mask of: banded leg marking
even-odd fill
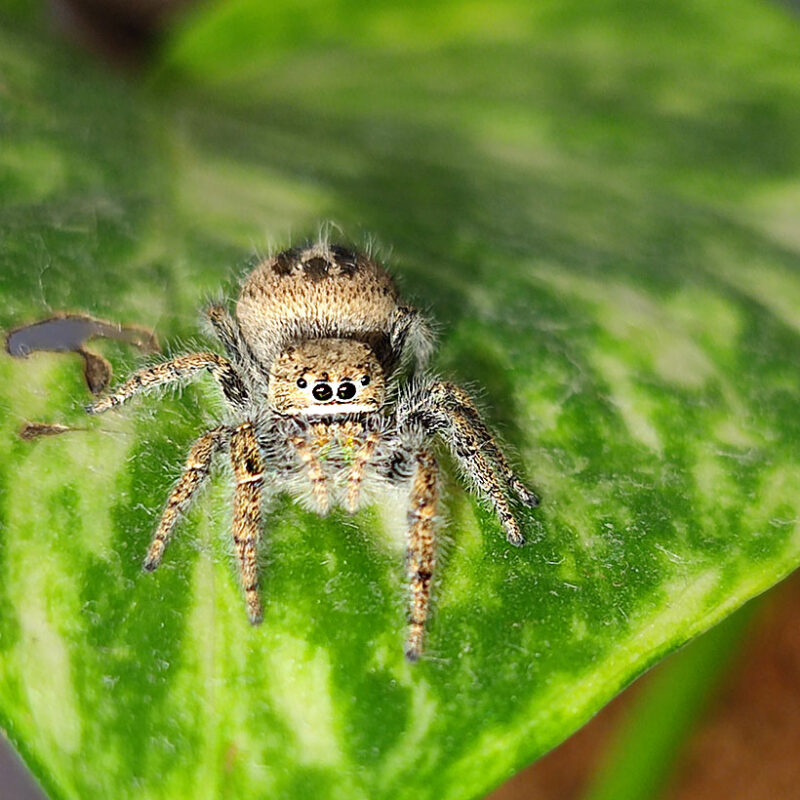
[[[431,593],[431,586],[435,562],[435,518],[439,496],[438,477],[438,467],[434,456],[428,451],[423,450],[416,457],[416,466],[410,493],[407,559],[407,571],[409,582],[409,625],[405,653],[409,661],[417,661],[423,652],[425,623],[428,615]]]
[[[452,411],[451,415],[455,449],[461,463],[468,471],[471,478],[477,487],[490,501],[505,530],[508,542],[515,546],[523,546],[525,541],[518,523],[512,512],[509,501],[502,482],[480,448],[480,442],[475,435],[471,421],[459,411]]]
[[[217,337],[221,342],[234,365],[248,376],[251,384],[259,384],[262,378],[253,365],[257,363],[248,344],[244,339],[237,322],[223,305],[213,304],[206,309],[206,315]]]
[[[247,422],[237,427],[230,436],[230,453],[235,481],[233,512],[233,538],[240,569],[240,574],[250,623],[255,624],[262,622],[262,609],[258,594],[257,547],[260,531],[264,464],[252,424]]]
[[[220,426],[207,432],[196,441],[190,450],[184,469],[167,502],[158,527],[151,541],[143,567],[147,571],[154,571],[160,563],[166,546],[178,521],[188,508],[209,474],[213,455],[224,446],[229,431],[225,426]]]
[[[506,457],[494,437],[481,418],[478,410],[468,393],[456,384],[443,383],[437,385],[435,392],[445,403],[449,401],[456,404],[455,413],[459,413],[464,418],[465,426],[471,428],[473,436],[480,442],[480,447],[496,465],[506,483],[524,505],[533,508],[539,506],[539,497],[527,487],[510,465]]]
[[[238,327],[224,306],[217,304],[212,304],[206,310],[206,315],[216,334],[231,357],[237,356],[241,356],[241,337]]]
[[[95,415],[103,413],[124,403],[136,395],[158,387],[194,377],[203,371],[208,370],[218,382],[227,401],[237,407],[243,407],[248,399],[247,391],[237,371],[229,361],[214,353],[204,352],[187,354],[136,372],[124,383],[114,391],[87,407],[87,413]]]
[[[354,512],[357,508],[359,503],[361,490],[366,468],[373,456],[380,437],[378,433],[373,431],[368,436],[362,447],[358,451],[348,474],[347,481],[348,485],[346,503],[347,511]]]

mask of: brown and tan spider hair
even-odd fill
[[[261,532],[265,487],[286,492],[321,515],[336,505],[352,512],[383,486],[400,486],[408,493],[408,521],[406,555],[409,598],[406,656],[414,662],[422,654],[436,560],[439,472],[435,452],[438,439],[448,448],[472,486],[493,507],[512,546],[525,543],[512,505],[537,506],[537,497],[514,472],[466,391],[425,372],[431,332],[420,311],[403,303],[388,273],[368,255],[323,241],[279,253],[262,261],[246,278],[233,313],[218,303],[205,311],[226,355],[209,352],[190,353],[142,370],[87,409],[94,415],[109,411],[142,392],[210,372],[219,385],[229,412],[229,422],[204,433],[192,446],[184,470],[168,500],[144,562],[146,570],[156,569],[177,523],[208,476],[216,453],[227,452],[234,474],[233,538],[250,621],[258,624],[262,616],[258,587],[257,545]]]

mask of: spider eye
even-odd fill
[[[370,375],[366,375],[361,379],[361,383],[363,386],[367,386],[370,382]]]
[[[308,384],[306,380],[306,379],[302,378],[302,377],[298,379],[296,383],[298,387],[302,389],[307,387]]]
[[[328,383],[322,382],[317,384],[316,384],[312,391],[312,395],[317,401],[324,402],[330,400],[333,395],[333,391],[331,387]]]
[[[343,381],[339,386],[337,392],[337,397],[341,400],[351,400],[356,394],[356,387],[351,381]]]

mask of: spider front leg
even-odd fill
[[[258,363],[253,355],[250,347],[242,334],[239,324],[223,305],[217,303],[209,306],[205,311],[206,316],[216,336],[222,344],[229,358],[238,369],[247,376],[251,385],[258,385],[264,380],[257,368]]]
[[[515,546],[522,546],[525,542],[524,536],[510,506],[509,500],[502,482],[488,459],[481,453],[481,444],[468,420],[456,412],[451,412],[451,439],[448,443],[473,484],[488,498],[506,532],[506,537],[509,543]]]
[[[214,353],[208,352],[187,354],[159,364],[140,370],[113,392],[87,407],[87,412],[91,414],[103,413],[122,404],[131,398],[139,394],[161,386],[171,384],[194,377],[207,369],[217,381],[228,403],[237,408],[243,408],[248,398],[248,392],[238,372],[228,360]]]
[[[207,307],[205,313],[217,337],[223,345],[230,358],[240,361],[247,347],[238,325],[234,319],[223,305],[216,303]]]
[[[220,426],[207,432],[195,442],[190,451],[181,477],[175,486],[168,500],[159,525],[150,544],[144,564],[144,570],[152,571],[157,568],[162,558],[165,548],[178,521],[188,508],[191,502],[209,475],[212,459],[215,453],[224,446],[227,441],[229,430],[226,426]]]
[[[512,490],[524,504],[530,507],[538,505],[538,499],[513,472],[501,450],[481,419],[476,408],[467,393],[450,383],[436,382],[425,385],[419,385],[398,404],[398,423],[402,429],[419,424],[427,434],[438,434],[445,440],[460,466],[480,493],[490,501],[506,532],[507,539],[512,545],[523,546],[525,539],[511,508],[509,494]]]
[[[233,537],[240,568],[241,583],[244,591],[249,619],[252,624],[259,624],[263,617],[258,591],[257,547],[261,523],[261,511],[264,476],[264,463],[252,423],[245,422],[233,430],[230,440],[230,453],[235,481],[233,512]]]
[[[435,458],[429,450],[421,450],[416,457],[416,464],[411,486],[408,515],[409,523],[406,563],[409,582],[409,627],[405,654],[409,661],[417,661],[423,652],[424,630],[430,603],[432,578],[435,565],[435,519],[439,497],[438,468]]]
[[[481,443],[481,447],[495,464],[505,482],[524,505],[531,508],[537,507],[540,501],[537,495],[527,487],[520,477],[514,472],[501,449],[481,418],[477,408],[468,393],[457,385],[449,383],[438,383],[433,386],[433,400],[453,409],[454,414],[462,418],[464,426],[470,430],[470,435]]]

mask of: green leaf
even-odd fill
[[[742,646],[743,635],[753,614],[753,602],[662,663],[652,672],[613,733],[613,740],[583,799],[588,800],[650,800],[662,793],[683,745],[706,709],[713,692],[727,675],[730,660]]]
[[[388,498],[365,513],[318,518],[284,499],[271,508],[264,530],[263,626],[248,626],[230,549],[230,480],[224,469],[182,527],[155,575],[142,574],[140,561],[191,441],[222,413],[213,386],[202,381],[175,396],[147,399],[96,420],[82,415],[88,397],[77,356],[39,354],[22,361],[0,356],[0,529],[0,715],[10,736],[54,798],[475,798],[558,743],[647,667],[783,577],[799,563],[800,242],[794,222],[800,189],[800,34],[793,19],[763,3],[674,1],[647,9],[622,1],[498,5],[479,2],[445,7],[444,35],[430,31],[437,14],[423,3],[352,12],[347,5],[315,3],[339,22],[292,34],[275,27],[275,10],[265,24],[239,3],[232,28],[213,9],[180,32],[167,49],[162,80],[145,87],[108,74],[82,57],[6,24],[0,32],[0,324],[6,329],[62,309],[152,326],[173,353],[205,343],[197,311],[210,295],[232,294],[251,254],[313,233],[320,220],[333,219],[357,242],[376,236],[407,295],[427,308],[441,326],[437,370],[480,391],[483,408],[543,497],[542,507],[522,520],[531,544],[519,551],[505,544],[498,522],[450,477],[441,560],[427,658],[413,667],[403,660],[403,504]],[[30,443],[15,436],[23,420],[67,422],[83,430]],[[120,378],[139,362],[122,343],[98,344]]]

